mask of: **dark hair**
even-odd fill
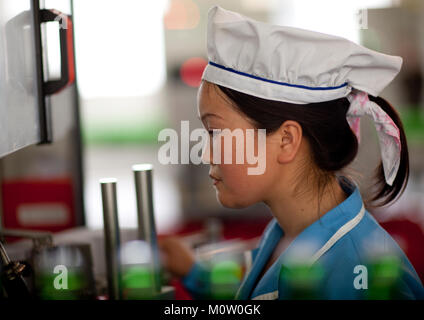
[[[275,132],[285,120],[294,120],[300,124],[304,135],[308,141],[312,152],[312,157],[315,164],[324,174],[332,174],[342,169],[352,162],[358,153],[358,142],[346,119],[346,114],[350,104],[347,98],[342,98],[325,102],[305,104],[295,104],[265,99],[240,92],[220,85],[216,85],[242,113],[252,120],[255,127],[266,129],[267,134]],[[365,199],[367,207],[376,207],[386,205],[402,194],[406,186],[409,175],[409,163],[408,150],[404,130],[399,116],[395,109],[383,98],[369,95],[369,99],[377,103],[393,120],[400,130],[401,146],[402,146],[399,170],[392,186],[386,184],[382,163],[377,167],[375,176],[377,180],[375,194]],[[381,200],[377,205],[376,200]]]

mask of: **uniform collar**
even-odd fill
[[[258,287],[255,291],[255,296],[278,290],[278,281],[273,277],[277,276],[283,265],[293,258],[299,259],[308,258],[325,245],[328,240],[344,225],[355,217],[361,210],[363,203],[359,190],[356,184],[344,177],[339,177],[339,183],[342,188],[349,196],[340,204],[326,213],[319,219],[307,227],[298,235],[281,255],[277,261],[267,271],[262,279],[258,284]],[[254,263],[242,284],[237,295],[237,299],[248,299],[252,293],[258,277],[284,232],[274,217],[269,227],[262,238],[259,246],[257,256],[261,259],[255,259]]]

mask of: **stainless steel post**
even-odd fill
[[[1,241],[0,242],[0,267],[9,265],[11,262],[11,261]]]
[[[138,239],[148,242],[150,246],[152,255],[152,273],[154,277],[153,281],[154,285],[154,290],[158,295],[161,291],[160,264],[154,215],[153,196],[152,178],[153,170],[153,165],[149,164],[137,164],[132,167],[134,174],[136,191],[137,207],[138,229]]]
[[[103,209],[104,227],[105,250],[109,299],[112,300],[117,300],[121,299],[120,263],[119,256],[120,240],[118,216],[117,202],[116,185],[117,180],[113,178],[100,179]]]

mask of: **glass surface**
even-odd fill
[[[0,128],[1,132],[0,139],[0,157],[29,145],[40,141],[40,133],[38,103],[35,43],[34,38],[33,19],[31,11],[31,1],[0,1]]]

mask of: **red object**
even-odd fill
[[[424,244],[424,233],[420,226],[408,220],[390,220],[390,221],[379,223],[395,240],[405,253],[417,272],[422,282],[424,282],[424,246],[421,244]]]
[[[174,287],[175,291],[175,300],[192,300],[192,298],[191,296],[184,287],[179,279],[174,279],[170,281],[170,285]]]
[[[208,62],[204,59],[195,57],[189,59],[182,64],[180,71],[181,80],[189,86],[194,87],[199,87],[201,81],[201,77],[206,66]]]
[[[261,236],[267,224],[268,224],[272,217],[267,218],[247,219],[240,218],[242,219],[219,219],[222,223],[223,229],[223,236],[224,240],[235,239],[241,239],[246,240]],[[177,229],[170,233],[164,233],[159,235],[159,237],[164,236],[175,235],[179,235],[181,236],[201,231],[205,229],[205,221],[203,220],[199,221],[197,220],[186,223],[181,227]]]
[[[69,79],[67,85],[69,85],[75,81],[75,73],[74,58],[73,37],[73,26],[72,21],[68,15],[67,17],[67,36],[68,46],[67,50],[68,58],[68,65]]]
[[[66,15],[59,11],[54,9],[49,10],[66,20],[67,21],[62,21],[63,26],[61,25],[60,27],[66,27],[67,50],[68,70],[68,81],[67,83],[60,91],[75,81],[74,49],[73,42],[74,42],[73,35],[73,25],[72,20],[70,16]]]
[[[55,232],[64,230],[76,226],[76,221],[73,192],[73,186],[71,178],[62,178],[64,179],[44,180],[25,180],[3,181],[2,186],[3,224],[5,228],[38,230]]]

